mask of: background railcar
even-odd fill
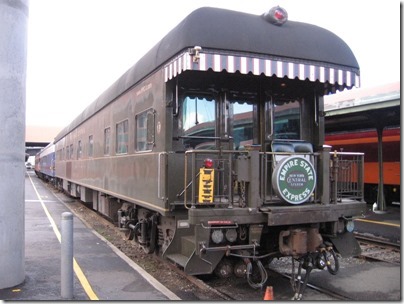
[[[367,203],[372,204],[377,201],[377,195],[379,179],[378,148],[378,138],[376,130],[361,130],[359,131],[350,131],[334,133],[328,133],[326,136],[326,144],[332,145],[332,150],[343,151],[362,152],[365,154],[364,161],[364,198]],[[385,199],[387,204],[400,204],[400,182],[401,178],[400,161],[400,149],[401,127],[387,128],[383,131],[383,171]]]
[[[52,141],[51,143],[35,155],[35,165],[34,169],[37,176],[47,181],[54,181],[55,175],[55,146]]]
[[[351,173],[342,177],[337,165],[341,157],[324,146],[324,95],[355,86],[359,84],[359,67],[351,50],[340,38],[326,30],[312,25],[287,20],[287,11],[277,6],[261,16],[214,8],[200,8],[189,15],[85,110],[55,138],[56,163],[55,174],[57,185],[110,218],[128,231],[128,239],[137,242],[148,252],[155,252],[183,267],[188,274],[208,274],[214,272],[221,276],[237,275],[245,276],[252,287],[262,287],[267,278],[264,264],[274,257],[289,256],[299,261],[299,272],[302,267],[327,268],[333,275],[339,270],[335,249],[341,254],[356,254],[360,248],[352,237],[353,218],[362,214],[367,208],[363,198],[363,181],[360,176],[363,159],[361,154],[343,155]],[[253,263],[258,266],[261,278],[257,283],[252,280]],[[349,186],[349,192],[341,192],[341,185]]]

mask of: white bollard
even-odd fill
[[[61,297],[64,299],[73,299],[73,285],[74,281],[73,272],[73,217],[72,213],[68,212],[63,212],[61,220]]]

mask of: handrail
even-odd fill
[[[329,187],[331,191],[329,193],[327,188],[315,188],[313,198],[315,202],[332,203],[340,202],[343,199],[353,199],[355,200],[363,198],[364,190],[363,181],[364,153],[356,152],[345,152],[329,151],[331,158],[322,165],[319,162],[323,161],[322,155],[322,151],[317,152],[259,152],[259,175],[258,197],[262,204],[266,204],[271,202],[277,195],[272,191],[271,174],[275,155],[280,155],[289,156],[294,155],[309,156],[320,180],[324,179],[324,187]],[[218,185],[219,197],[225,197],[224,202],[219,199],[214,202],[228,204],[231,209],[235,195],[233,187],[234,183],[233,172],[234,161],[238,158],[233,155],[246,155],[250,153],[250,150],[189,150],[185,151],[185,161],[184,190],[180,193],[183,194],[184,204],[186,208],[194,208],[197,204],[197,176],[198,170],[197,166],[203,161],[204,154],[211,155],[219,160],[221,170],[225,165],[225,171],[219,170],[223,183]],[[330,175],[319,172],[323,165],[330,168]],[[192,198],[188,201],[191,190]],[[219,188],[223,185],[228,188]],[[190,164],[193,168],[188,168]],[[191,155],[192,159],[188,159]]]
[[[166,198],[163,196],[161,196],[161,177],[162,173],[161,166],[161,156],[164,155],[168,155],[168,153],[166,152],[160,152],[158,155],[158,186],[157,184],[158,189],[158,193],[157,194],[158,198],[163,200]]]
[[[206,149],[202,150],[192,150],[194,149],[185,151],[185,162],[184,171],[185,169],[184,178],[184,190],[186,191],[181,192],[184,196],[184,204],[185,208],[190,209],[188,208],[194,208],[196,204],[195,201],[195,187],[193,184],[193,182],[197,176],[195,165],[196,161],[195,159],[196,155],[201,154],[212,154],[219,155],[227,154],[231,155],[236,154],[246,154],[250,151],[244,150],[210,150]],[[190,155],[193,157],[192,162],[191,175],[192,173],[191,181],[187,183],[188,179],[188,158]],[[191,184],[192,186],[192,190],[191,207],[187,206],[187,193],[186,188],[187,190]],[[232,169],[232,164],[229,164],[229,168]],[[231,169],[229,173],[229,179],[231,175]]]
[[[346,152],[330,151],[331,160],[330,167],[333,173],[333,178],[330,184],[330,189],[332,189],[331,199],[336,203],[344,198],[358,199],[359,198],[363,199],[364,195],[364,153],[360,152]]]
[[[362,152],[346,152],[334,151],[330,151],[330,154],[333,155],[344,155],[351,156],[349,155],[353,156],[355,155],[358,156],[363,156],[366,154]]]

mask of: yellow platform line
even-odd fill
[[[355,221],[367,222],[377,224],[389,226],[400,227],[400,224],[397,224],[385,222],[376,221],[372,220],[360,219],[355,219]]]
[[[81,268],[74,257],[73,258],[73,268],[76,275],[86,293],[90,300],[99,300],[98,296],[96,295],[91,286],[89,282],[83,272]],[[54,232],[59,242],[60,244],[61,242],[61,235],[58,229],[56,224],[51,215],[40,196],[30,176],[28,175],[29,178],[36,194],[50,222]]]

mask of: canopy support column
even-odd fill
[[[378,144],[378,155],[379,177],[378,185],[377,202],[377,209],[373,212],[378,213],[385,213],[387,209],[386,207],[386,203],[384,195],[384,185],[383,164],[383,131],[384,127],[382,126],[377,126]]]

